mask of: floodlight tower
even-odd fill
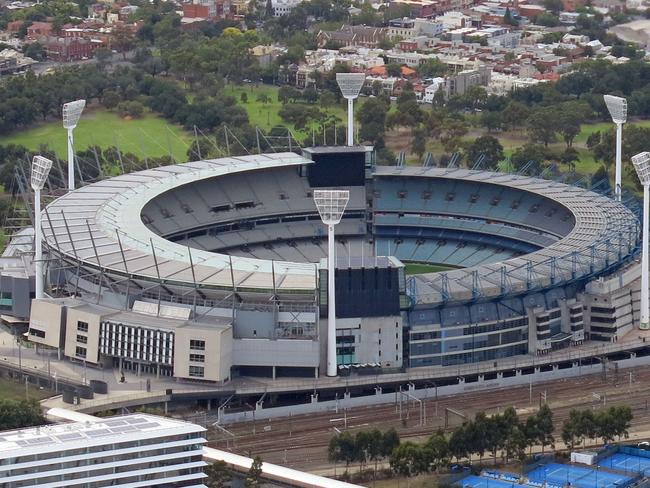
[[[642,245],[641,295],[640,314],[640,329],[645,330],[650,329],[650,321],[649,272],[648,268],[649,260],[648,252],[649,242],[649,229],[650,217],[649,213],[650,207],[650,152],[642,152],[632,157],[632,161],[643,188],[644,195],[643,204]]]
[[[348,116],[347,139],[347,146],[354,146],[354,130],[353,132],[354,116],[353,107],[354,103],[354,99],[358,98],[361,89],[365,82],[365,73],[336,73],[336,79],[339,87],[342,93],[343,97],[347,99],[348,103]]]
[[[621,157],[622,151],[622,131],[623,125],[626,121],[627,117],[627,102],[625,98],[609,95],[604,95],[604,100],[613,122],[616,124],[616,154],[615,177],[615,197],[617,201],[621,201],[621,193],[622,165]]]
[[[322,221],[328,228],[328,312],[327,357],[327,376],[337,376],[336,343],[336,322],[335,291],[335,270],[336,266],[335,239],[334,226],[339,223],[349,200],[349,190],[314,190],[314,200],[320,215]]]
[[[35,267],[35,295],[36,299],[44,297],[44,280],[42,256],[41,204],[41,192],[47,179],[52,165],[52,161],[41,156],[34,156],[31,168],[31,186],[35,193],[34,219]]]
[[[73,136],[73,131],[76,127],[86,104],[86,100],[78,100],[63,104],[63,126],[67,130],[68,168],[68,187],[69,191],[75,190],[74,169],[74,159]]]

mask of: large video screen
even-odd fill
[[[308,179],[311,187],[317,188],[322,187],[357,186],[363,186],[365,181],[365,152],[334,152],[332,153],[320,153],[312,154],[312,159],[315,163],[308,165]]]

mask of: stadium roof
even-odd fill
[[[293,153],[276,153],[189,162],[185,164],[165,166],[120,176],[88,185],[60,197],[47,207],[43,220],[44,238],[46,245],[69,260],[89,267],[166,283],[230,289],[234,286],[238,289],[292,291],[312,290],[316,288],[316,264],[273,261],[231,256],[194,249],[172,242],[156,234],[146,227],[140,216],[145,204],[165,192],[178,186],[222,175],[254,170],[310,164],[310,161]]]
[[[574,215],[576,223],[571,232],[554,243],[535,252],[501,262],[445,272],[415,275],[413,284],[416,291],[416,304],[423,305],[448,301],[466,301],[503,295],[506,287],[508,293],[524,292],[591,276],[606,269],[612,264],[620,261],[619,252],[623,257],[632,252],[636,245],[639,230],[637,218],[629,209],[619,202],[585,189],[552,181],[516,175],[452,168],[390,167],[376,167],[375,176],[384,177],[446,178],[502,185],[532,193],[554,200],[563,206]]]

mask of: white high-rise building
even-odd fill
[[[38,427],[20,430],[0,432],[0,486],[5,488],[32,487],[70,487],[91,488],[108,486],[117,487],[177,487],[206,488],[202,482],[206,478],[202,456],[205,429],[197,425],[172,419],[143,414],[125,416]]]

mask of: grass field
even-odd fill
[[[251,125],[259,127],[267,130],[277,126],[284,126],[288,125],[279,117],[278,113],[282,106],[277,97],[279,87],[268,85],[258,85],[250,84],[246,86],[236,86],[234,85],[227,87],[226,92],[236,98],[239,104],[246,109],[248,114]],[[325,108],[324,111],[328,114],[339,117],[342,121],[346,121],[346,110],[343,105],[336,105]],[[311,132],[307,130],[296,130],[295,127],[290,127],[296,136],[305,137]],[[270,101],[265,104],[256,99],[262,94],[268,96]],[[241,93],[247,93],[247,102],[241,102]]]
[[[405,273],[408,275],[446,271],[454,268],[450,266],[440,265],[436,264],[420,263],[405,263]]]
[[[131,153],[141,157],[145,155],[155,157],[169,154],[170,149],[176,160],[185,162],[187,150],[191,142],[191,136],[180,127],[171,124],[161,117],[146,113],[142,118],[129,120],[121,118],[117,114],[101,109],[96,109],[85,112],[74,132],[76,150],[82,150],[94,144],[101,147],[118,146],[123,153]],[[19,144],[36,151],[41,145],[47,145],[63,158],[67,158],[66,133],[60,121],[53,121],[7,135],[0,136],[0,144]]]
[[[10,379],[0,378],[0,398],[12,400],[23,400],[26,398],[25,383],[14,381]],[[47,390],[40,390],[35,386],[29,383],[28,388],[28,398],[31,399],[40,400],[54,395],[54,392]]]

